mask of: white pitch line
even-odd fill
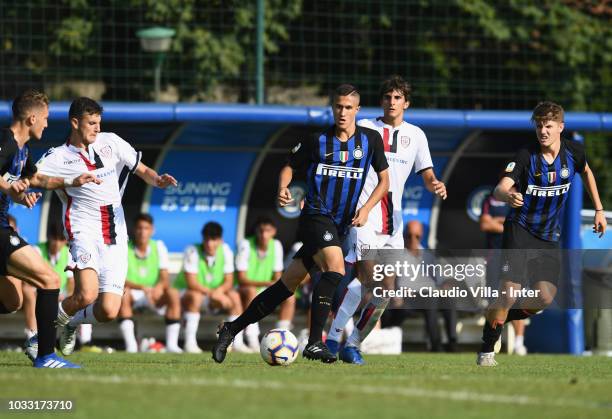
[[[244,379],[202,378],[148,378],[144,379],[116,375],[106,376],[82,375],[59,375],[50,375],[36,377],[40,380],[55,381],[59,379],[76,382],[91,382],[101,384],[122,384],[168,386],[174,387],[182,386],[225,387],[231,388],[285,390],[332,393],[339,391],[356,394],[386,396],[399,396],[498,404],[543,406],[560,408],[601,409],[607,410],[612,409],[612,404],[603,404],[578,400],[558,399],[550,400],[537,398],[522,394],[502,394],[480,393],[469,391],[440,390],[414,387],[397,387],[362,385],[325,386],[325,385],[301,383],[289,383],[277,381],[256,381]],[[23,380],[23,375],[6,375],[0,374],[0,379],[7,380]]]

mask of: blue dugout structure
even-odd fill
[[[279,226],[279,237],[287,249],[292,244],[299,208],[275,208],[276,177],[288,150],[302,138],[334,122],[329,107],[300,107],[237,105],[104,103],[103,130],[115,132],[144,152],[144,162],[159,171],[173,174],[181,182],[179,187],[166,190],[154,190],[138,181],[130,182],[124,198],[127,218],[141,211],[149,211],[156,219],[156,235],[165,241],[170,251],[179,252],[187,245],[200,240],[200,230],[205,221],[214,220],[223,224],[225,240],[232,246],[246,234],[257,215],[273,215]],[[482,248],[484,244],[477,222],[482,201],[491,190],[503,165],[521,145],[534,139],[529,111],[473,111],[408,109],[406,120],[422,128],[427,135],[437,175],[447,183],[450,198],[443,202],[426,193],[419,177],[411,176],[403,192],[404,219],[418,219],[426,226],[427,246],[443,248]],[[15,205],[11,210],[17,218],[22,234],[31,241],[44,240],[48,220],[60,218],[57,199],[46,193],[43,204],[31,211]],[[565,324],[564,331],[555,342],[548,341],[541,350],[581,354],[583,346],[581,310],[567,310],[564,318],[537,320]],[[69,131],[67,116],[69,103],[53,103],[50,110],[50,123],[42,142],[30,145],[34,155],[39,157],[47,148],[63,143]],[[578,178],[571,190],[566,215],[564,248],[581,248],[580,211],[582,207],[582,186]],[[612,113],[573,113],[566,113],[566,131],[612,131]],[[570,298],[580,299],[580,275],[572,275]],[[0,120],[5,126],[10,120],[10,102],[0,102]],[[358,118],[372,118],[380,115],[380,110],[363,107]],[[294,197],[303,192],[303,185],[295,181]]]

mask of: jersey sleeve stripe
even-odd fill
[[[137,167],[140,162],[142,157],[142,153],[139,151],[138,150],[137,155],[136,161],[134,165],[130,170],[130,173],[134,173]]]

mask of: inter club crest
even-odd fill
[[[570,174],[570,171],[568,167],[566,166],[565,166],[561,169],[560,174],[560,175],[562,179],[566,179],[569,178]]]

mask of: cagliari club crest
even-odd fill
[[[105,145],[107,146],[102,147],[99,152],[102,157],[107,158],[107,159],[112,157],[112,149],[109,145]]]

